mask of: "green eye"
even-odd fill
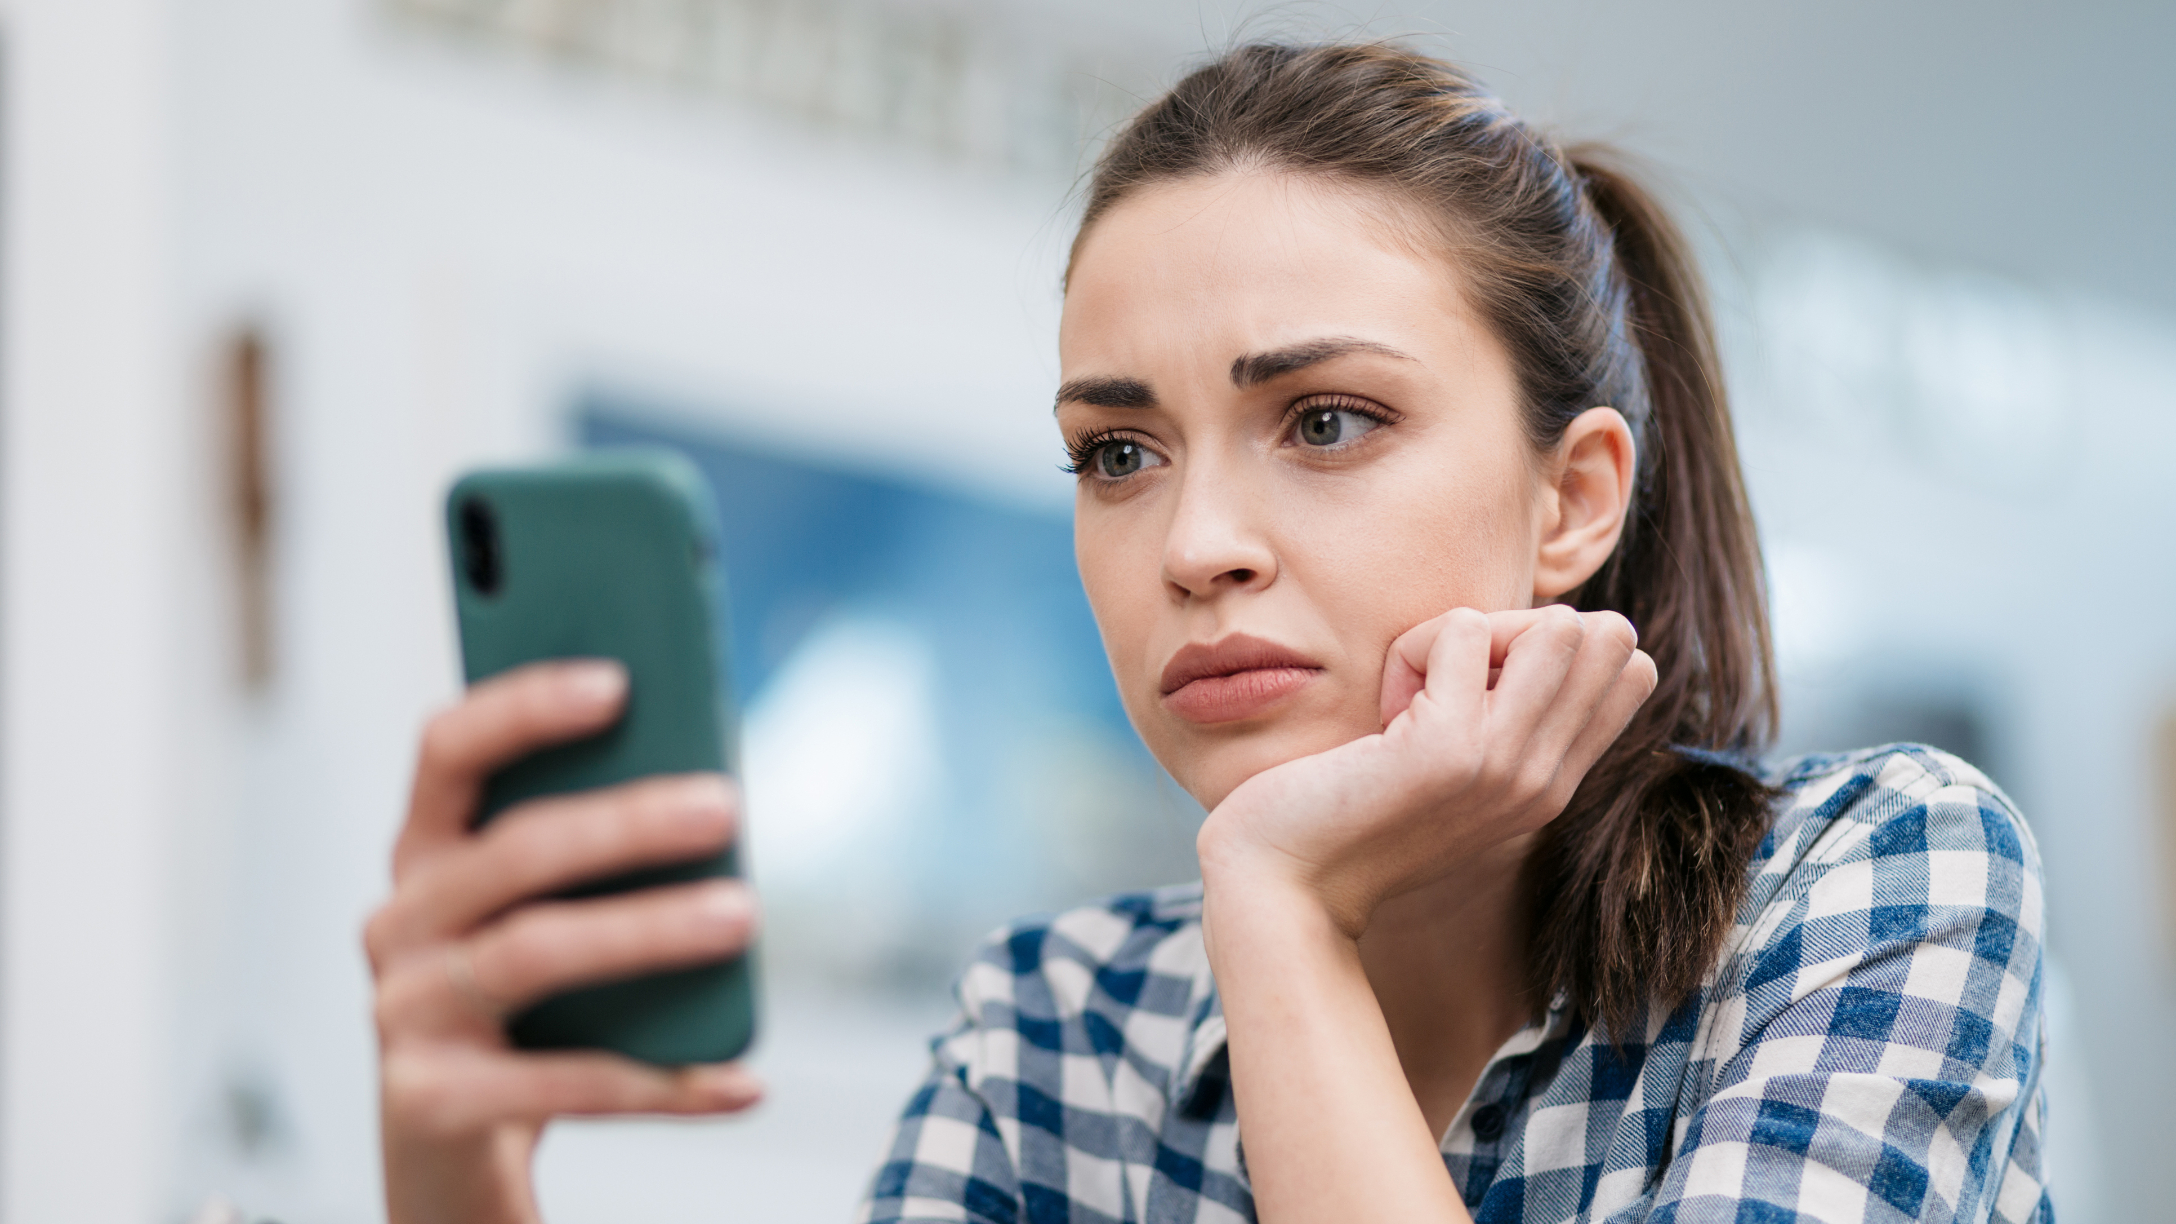
[[[1361,413],[1342,409],[1323,408],[1308,410],[1301,415],[1297,423],[1296,432],[1300,442],[1311,447],[1327,447],[1358,438],[1378,427],[1382,422]]]

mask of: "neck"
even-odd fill
[[[1533,843],[1530,835],[1505,843],[1453,875],[1387,901],[1377,911],[1359,945],[1361,959],[1409,1081],[1433,1133],[1441,1135],[1464,1102],[1493,1053],[1532,1018],[1535,1009],[1526,978],[1527,924],[1523,900],[1523,865]]]

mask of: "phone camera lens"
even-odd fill
[[[463,500],[458,513],[462,568],[469,584],[478,593],[487,596],[496,594],[503,582],[503,564],[499,534],[495,516],[487,503],[477,497]]]

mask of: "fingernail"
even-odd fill
[[[570,697],[585,703],[601,704],[619,699],[626,690],[626,674],[623,665],[612,659],[588,659],[568,662],[564,667],[561,681]]]
[[[689,1069],[697,1089],[707,1095],[729,1101],[752,1101],[762,1096],[763,1086],[736,1064]]]
[[[707,813],[717,811],[730,806],[730,795],[723,778],[715,774],[697,774],[687,778],[680,783],[678,799],[687,808]]]
[[[677,785],[667,800],[665,816],[685,831],[707,838],[719,835],[730,829],[733,808],[723,789],[714,778],[691,778]]]
[[[723,924],[737,923],[747,918],[751,912],[752,904],[746,889],[734,882],[721,880],[705,886],[698,903],[704,916]]]

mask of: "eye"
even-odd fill
[[[1061,469],[1071,474],[1105,482],[1121,481],[1145,469],[1164,465],[1168,462],[1166,458],[1140,441],[1122,434],[1100,431],[1068,443],[1069,462]]]
[[[1315,407],[1302,410],[1294,426],[1295,435],[1299,442],[1309,447],[1328,448],[1352,441],[1380,427],[1383,423],[1379,418],[1351,409],[1332,407]]]
[[[1107,479],[1121,479],[1145,468],[1162,465],[1166,460],[1136,442],[1122,438],[1103,442],[1094,449],[1093,466],[1097,476]]]

